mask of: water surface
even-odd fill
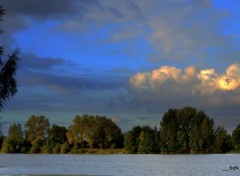
[[[119,155],[60,155],[38,154],[40,155],[32,154],[0,154],[0,175],[19,175],[23,176],[42,175],[73,175],[86,176],[84,175],[93,176],[151,176],[155,175],[168,176],[198,176],[209,175],[213,176],[240,175],[240,154],[223,154],[201,155]]]

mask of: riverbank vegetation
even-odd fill
[[[160,123],[160,128],[147,126],[135,126],[129,131],[123,134],[118,126],[110,119],[103,116],[98,116],[84,115],[75,117],[72,124],[68,127],[55,125],[50,125],[49,120],[44,116],[31,116],[23,126],[20,124],[14,124],[10,125],[7,136],[0,135],[0,146],[2,153],[61,153],[106,154],[139,153],[172,153],[215,153],[240,152],[240,126],[239,124],[230,136],[224,127],[215,127],[213,119],[209,118],[204,111],[199,111],[192,107],[185,107],[180,109],[170,109],[162,116]]]

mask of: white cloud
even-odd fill
[[[232,65],[230,65],[226,71],[226,73],[229,77],[230,76],[234,77],[239,80],[237,81],[240,82],[240,62],[238,63],[236,63]]]
[[[217,80],[217,86],[219,89],[228,90],[233,90],[239,87],[239,84],[237,80],[229,76],[224,76],[226,75],[219,77]]]
[[[138,110],[146,114],[157,114],[165,112],[168,108],[180,108],[184,106],[192,106],[205,111],[210,117],[214,119],[217,124],[222,124],[224,119],[230,121],[232,120],[232,124],[239,122],[240,88],[239,72],[240,70],[240,63],[236,63],[226,68],[226,73],[217,73],[215,69],[211,68],[201,70],[192,65],[184,69],[180,69],[175,67],[163,66],[158,69],[148,72],[138,73],[129,78],[129,96],[131,99],[129,106]]]
[[[217,84],[218,88],[225,90],[233,90],[239,87],[240,87],[240,63],[236,63],[231,65],[227,68],[226,73],[227,74],[220,76],[217,80]]]
[[[144,89],[154,93],[158,92],[158,96],[162,90],[169,90],[168,94],[175,94],[175,92],[169,92],[172,90],[177,90],[178,93],[186,93],[186,90],[190,91],[190,94],[195,95],[193,94],[206,95],[210,95],[219,91],[221,92],[228,91],[232,91],[238,89],[240,86],[240,67],[239,62],[228,67],[225,74],[217,74],[213,68],[209,69],[199,70],[196,67],[192,66],[187,67],[183,72],[181,69],[175,67],[163,66],[158,69],[154,70],[150,72],[139,73],[131,77],[129,81],[130,87],[134,90],[139,90]]]

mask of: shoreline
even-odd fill
[[[38,153],[6,153],[0,152],[0,154],[26,154],[33,155],[31,154],[44,155],[48,155],[46,154],[55,155],[63,155],[67,154],[80,155],[112,155],[121,155],[125,154],[130,155],[203,155],[220,154],[240,154],[240,151],[232,151],[224,153],[160,153],[130,153],[128,152],[124,149],[80,149],[76,152],[72,152],[60,153],[46,153],[42,152]]]

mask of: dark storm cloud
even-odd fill
[[[91,6],[97,6],[97,0],[60,0],[62,1],[56,0],[4,0],[0,0],[0,3],[3,4],[6,10],[6,14],[4,18],[4,28],[11,32],[15,32],[25,28],[31,24],[30,20],[35,22],[38,21],[54,20],[58,20],[70,18],[72,19],[76,17],[84,17],[86,13]]]
[[[24,53],[20,55],[20,59],[21,57],[19,68],[22,69],[26,69],[43,70],[47,70],[51,69],[55,66],[57,66],[62,65],[67,63],[64,59],[58,58],[53,58],[49,57],[41,58],[36,56],[35,54],[31,53]]]
[[[51,17],[57,17],[55,18],[70,16],[81,13],[79,14],[84,14],[84,12],[87,8],[93,4],[97,3],[96,2],[95,0],[60,0],[32,0],[28,1],[24,0],[8,0],[3,3],[8,10],[7,12],[11,14],[16,14],[31,17],[43,19]]]
[[[126,85],[126,80],[122,80],[121,78],[117,79],[107,78],[104,80],[96,79],[98,78],[86,77],[82,76],[76,77],[57,75],[45,73],[33,72],[29,71],[24,73],[25,74],[21,76],[19,83],[21,84],[35,86],[41,86],[45,87],[50,88],[60,93],[72,93],[76,92],[80,90],[87,89],[101,90],[102,89],[113,89]]]

